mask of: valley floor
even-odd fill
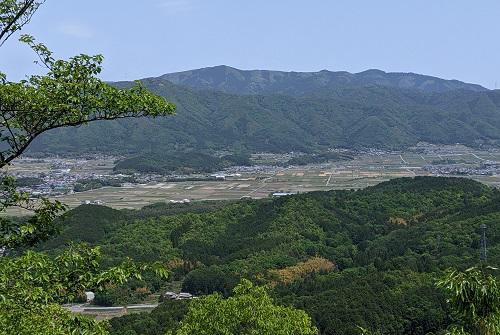
[[[426,145],[404,152],[390,152],[371,150],[359,153],[354,159],[313,165],[282,167],[263,164],[250,168],[240,167],[218,173],[223,180],[164,182],[153,181],[142,183],[128,184],[123,187],[108,187],[82,192],[61,195],[56,197],[72,209],[83,203],[96,203],[119,209],[127,208],[136,209],[152,203],[206,200],[224,200],[246,198],[264,198],[278,192],[285,193],[299,193],[340,189],[357,189],[367,187],[394,178],[420,176],[457,176],[471,178],[493,186],[500,186],[500,150],[477,150],[458,145],[452,146],[442,146]],[[91,164],[86,165],[77,160],[67,160],[66,164],[70,166],[77,165],[68,173],[111,173],[113,165],[109,158],[104,158],[101,163],[98,159]],[[40,171],[44,169],[50,172],[51,166],[21,160],[10,168],[12,172],[28,173],[32,170]]]

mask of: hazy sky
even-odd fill
[[[494,0],[275,0],[47,0],[23,32],[32,34],[45,43],[60,57],[67,57],[77,53],[101,53],[106,57],[102,77],[106,80],[127,80],[160,75],[165,73],[223,64],[244,69],[267,69],[293,71],[343,70],[358,72],[372,68],[391,71],[420,73],[481,84],[490,88],[500,87],[500,0]],[[6,72],[11,80],[18,79],[36,70],[33,54],[15,38],[11,38],[0,50],[0,71]]]

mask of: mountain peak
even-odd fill
[[[355,73],[359,75],[366,74],[378,74],[383,75],[387,74],[386,72],[378,69],[370,69],[357,73]]]

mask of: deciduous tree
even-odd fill
[[[311,335],[318,334],[318,330],[313,326],[310,318],[304,311],[293,308],[276,305],[263,287],[254,287],[250,281],[242,280],[240,284],[236,286],[231,297],[225,299],[218,292],[195,300],[189,305],[189,309],[176,335],[188,335],[192,334],[203,335],[285,335],[291,334],[298,335]]]

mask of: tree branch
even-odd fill
[[[5,42],[15,31],[20,29],[20,28],[12,30],[13,25],[32,7],[35,9],[33,11],[27,19],[22,25],[26,24],[30,19],[36,10],[37,6],[33,6],[35,2],[35,0],[27,0],[24,5],[17,13],[13,18],[11,22],[8,23],[6,27],[4,27],[0,33],[0,46],[2,46]]]
[[[134,114],[132,115],[122,115],[111,117],[97,117],[85,120],[81,120],[57,125],[52,125],[46,128],[44,128],[34,133],[29,135],[29,140],[23,144],[2,160],[0,162],[0,169],[7,165],[13,160],[22,154],[36,137],[47,131],[54,129],[65,127],[77,126],[91,122],[95,121],[106,120],[113,120],[129,118],[135,118],[138,116]]]

